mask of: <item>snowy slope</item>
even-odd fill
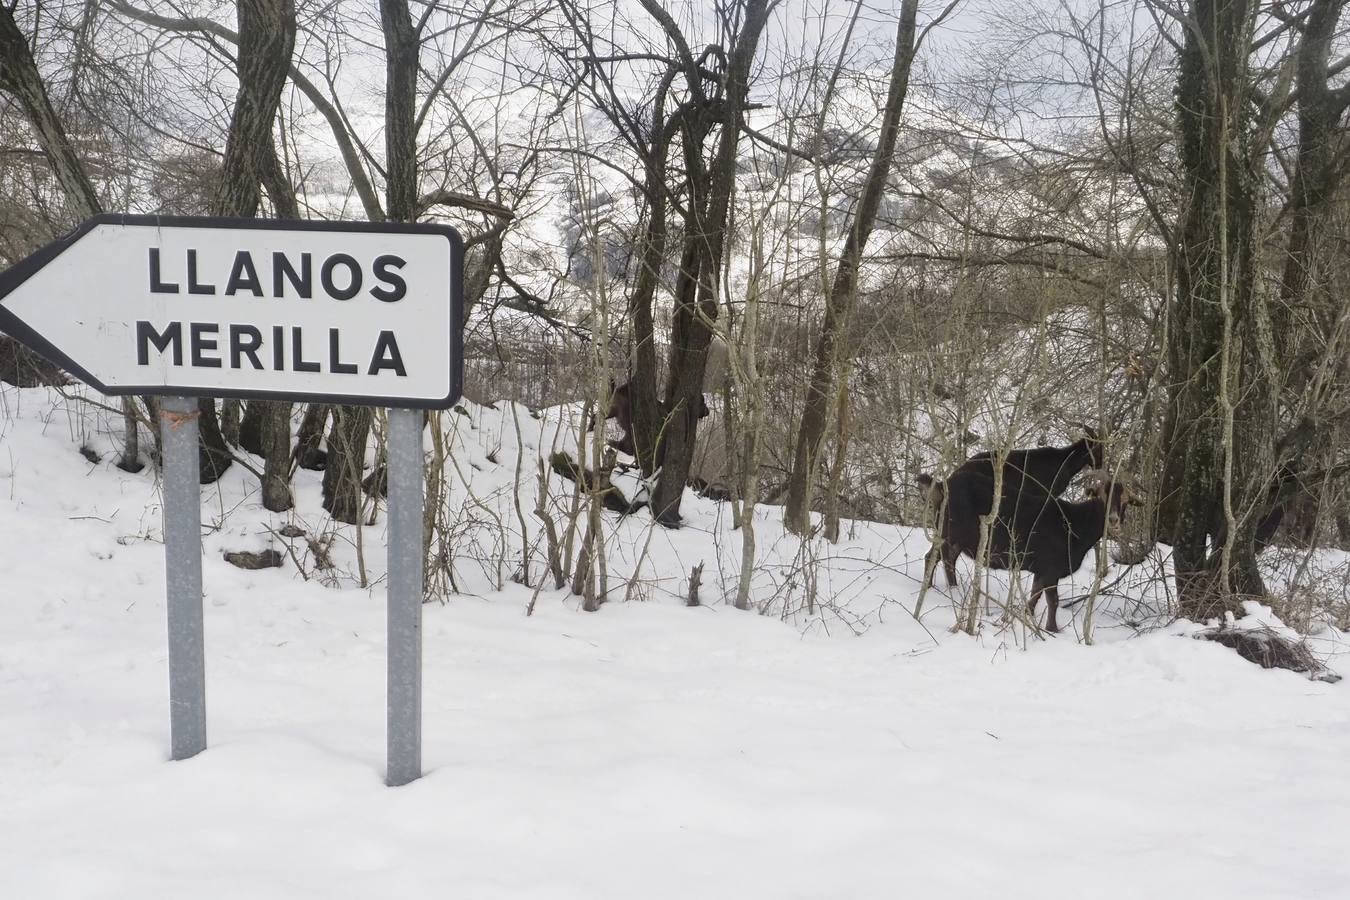
[[[163,560],[154,474],[129,475],[78,455],[79,442],[108,449],[102,416],[47,391],[0,391],[0,896],[31,898],[361,898],[409,892],[477,898],[780,897],[1348,897],[1350,866],[1343,851],[1350,797],[1344,770],[1350,722],[1347,688],[1256,668],[1169,625],[1138,636],[1120,620],[1145,618],[1155,601],[1136,583],[1103,610],[1098,646],[1032,639],[988,621],[979,639],[949,634],[950,601],[931,594],[920,626],[910,618],[925,544],[921,533],[858,523],[855,537],[821,553],[819,597],[831,610],[803,611],[796,545],[765,511],[753,598],[768,615],[741,614],[719,602],[734,585],[740,541],[713,504],[689,498],[689,528],[652,534],[638,603],[617,600],[649,534],[645,516],[634,516],[611,535],[610,566],[618,597],[596,614],[580,613],[576,598],[546,589],[530,618],[522,613],[533,591],[507,580],[498,591],[486,510],[510,510],[517,411],[527,454],[525,509],[533,508],[532,459],[575,438],[554,435],[558,409],[538,421],[505,405],[448,416],[461,470],[482,508],[463,503],[468,488],[452,475],[452,513],[465,521],[457,574],[466,593],[426,606],[425,778],[403,789],[384,788],[383,517],[362,535],[373,588],[354,586],[355,548],[338,541],[339,585],[302,580],[294,568],[243,573],[220,560],[220,550],[263,547],[284,517],[258,508],[251,477],[238,470],[203,492],[210,750],[189,762],[167,763]],[[316,477],[300,474],[296,522],[322,530]],[[706,560],[704,608],[679,604],[689,566]]]

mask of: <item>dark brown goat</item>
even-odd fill
[[[1096,431],[1083,423],[1084,437],[1065,447],[1044,446],[1010,451],[1005,459],[1002,476],[1002,496],[1016,498],[1026,491],[1038,494],[1061,495],[1076,475],[1085,468],[1101,469],[1104,465],[1104,446]],[[988,450],[971,456],[950,475],[975,476],[967,485],[988,487],[972,499],[975,517],[989,515],[994,504],[994,454]],[[921,472],[917,480],[927,493],[934,516],[941,519],[943,512],[942,489],[945,483],[937,481],[930,475]],[[929,556],[928,571],[930,575],[941,547],[935,546]]]
[[[1060,496],[1078,473],[1088,467],[1100,469],[1104,466],[1104,446],[1095,430],[1084,424],[1082,428],[1085,436],[1065,447],[1046,446],[1013,450],[1008,453],[1004,463],[1002,489],[1004,495],[1016,495],[1022,492],[1025,486],[1035,492]],[[991,485],[988,498],[983,505],[981,515],[987,515],[992,508],[995,455],[992,451],[984,451],[971,456],[952,473],[966,473],[988,477]],[[921,474],[917,480],[926,489],[930,489],[935,483],[931,475]]]
[[[1058,582],[1078,570],[1088,550],[1094,548],[1108,528],[1114,529],[1123,521],[1127,504],[1138,502],[1129,489],[1102,473],[1095,475],[1091,483],[1092,497],[1075,503],[1025,487],[1019,494],[1004,493],[988,541],[988,566],[994,569],[1018,569],[1034,573],[1034,580],[1028,607],[1034,614],[1036,602],[1043,593],[1047,601],[1046,630],[1057,633]],[[942,523],[941,556],[948,585],[956,585],[956,559],[962,554],[976,558],[980,540],[980,508],[993,491],[992,477],[977,472],[959,471],[946,481],[932,486],[946,510]]]
[[[614,449],[632,456],[637,455],[632,432],[632,421],[630,392],[628,383],[615,387],[611,381],[609,402],[604,420],[616,419],[622,431],[622,437],[616,440],[612,439],[607,442]],[[698,416],[700,420],[710,414],[705,398],[700,393]],[[597,426],[597,418],[593,413],[585,431],[592,432]]]

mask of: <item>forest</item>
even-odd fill
[[[452,223],[466,239],[466,395],[475,402],[517,401],[533,409],[577,403],[573,496],[548,497],[500,525],[516,577],[533,584],[535,553],[596,606],[595,559],[613,507],[675,529],[691,491],[718,497],[745,552],[730,602],[750,606],[757,509],[781,506],[786,530],[809,541],[835,541],[851,521],[928,527],[939,544],[945,505],[918,484],[986,451],[1000,497],[1018,450],[1092,437],[1103,448],[1093,468],[1131,486],[1132,517],[1115,532],[1117,561],[1161,546],[1169,558],[1169,614],[1203,622],[1257,599],[1301,597],[1291,621],[1350,615],[1343,597],[1263,571],[1263,552],[1312,561],[1320,548],[1350,545],[1350,309],[1344,302],[1347,52],[1343,0],[1047,3],[1016,12],[964,3],[896,5],[739,0],[704,9],[697,4],[382,0],[378,3],[11,0],[0,6],[0,259],[8,265],[97,212]],[[370,520],[378,499],[383,415],[362,407],[201,400],[203,481],[245,465],[267,511],[291,509],[294,465],[322,471],[323,505],[334,529]],[[457,554],[443,474],[447,441],[433,439],[426,558],[429,575]],[[119,465],[132,472],[156,460],[153,398],[120,401]],[[13,385],[64,384],[63,375],[7,339],[2,376]],[[644,512],[614,502],[614,472],[639,473]],[[233,274],[254,287],[301,277],[284,257],[277,272]],[[597,410],[617,414],[618,440],[581,427]],[[517,489],[548,475],[543,455],[517,472]],[[144,338],[164,350],[174,338],[150,329]]]
[[[489,900],[878,898],[1348,898],[1350,578],[1350,0],[0,0],[0,533],[0,897],[356,899],[450,895]],[[43,339],[38,317],[124,355],[113,378]],[[103,240],[48,293],[50,253]],[[187,369],[251,388],[185,390]],[[464,358],[441,365],[461,325]]]

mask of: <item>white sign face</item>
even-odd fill
[[[436,226],[117,216],[100,216],[85,223],[74,235],[49,246],[0,276],[0,328],[108,394],[269,397],[434,408],[446,408],[458,399],[462,364],[460,351],[462,243],[452,229]]]

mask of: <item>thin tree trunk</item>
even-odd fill
[[[824,520],[824,537],[832,543],[837,543],[840,535],[840,492],[842,488],[851,431],[849,411],[849,399],[846,375],[841,375],[836,401],[835,426],[835,457],[830,471]]]
[[[198,398],[200,483],[205,484],[217,482],[233,463],[233,458],[224,440],[219,421],[214,400],[206,398]]]
[[[897,30],[896,47],[877,148],[835,274],[828,299],[822,329],[815,348],[813,367],[797,439],[785,513],[785,527],[799,535],[809,531],[810,488],[818,466],[819,452],[826,428],[835,372],[844,356],[848,318],[856,297],[858,274],[865,246],[872,231],[892,165],[915,52],[917,0],[903,0]],[[846,369],[839,377],[847,378]]]
[[[385,131],[387,180],[386,191],[386,209],[390,220],[401,222],[415,221],[417,192],[415,107],[418,58],[418,44],[407,0],[381,0],[380,6],[386,53]]]

